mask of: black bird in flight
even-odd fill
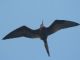
[[[60,20],[56,20],[48,27],[43,26],[43,21],[39,29],[33,30],[25,26],[23,26],[11,32],[3,38],[3,40],[13,38],[22,37],[35,38],[40,38],[44,43],[45,48],[47,52],[48,56],[50,56],[48,45],[47,41],[47,37],[53,33],[57,32],[59,30],[67,28],[76,26],[80,25],[80,24],[77,23],[72,21]]]

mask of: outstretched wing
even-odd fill
[[[11,32],[3,38],[3,40],[13,38],[22,37],[26,37],[33,38],[38,37],[38,30],[33,30],[25,26],[23,26]]]
[[[80,24],[77,23],[72,21],[60,20],[56,20],[51,24],[52,25],[47,28],[48,34],[49,35],[61,29],[72,27],[79,25],[80,25]]]

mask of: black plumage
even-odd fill
[[[54,33],[61,29],[72,27],[80,25],[80,24],[77,23],[72,21],[62,20],[56,20],[48,27],[43,26],[43,21],[39,29],[33,30],[25,26],[23,26],[19,28],[18,28],[15,30],[11,32],[3,38],[3,40],[13,38],[22,37],[35,38],[41,38],[42,41],[43,39],[44,45],[48,54],[49,57],[50,55],[47,41],[47,37],[53,33]]]

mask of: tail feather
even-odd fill
[[[49,49],[47,41],[48,40],[44,41],[44,45],[47,53],[49,57],[50,56]]]

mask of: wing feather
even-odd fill
[[[60,20],[56,20],[47,28],[48,34],[49,35],[61,29],[72,27],[79,25],[80,25],[80,24],[77,23],[72,21]]]
[[[3,40],[13,38],[21,37],[25,37],[34,38],[38,36],[37,32],[39,31],[37,30],[33,30],[25,26],[23,26],[11,32],[4,37]]]

